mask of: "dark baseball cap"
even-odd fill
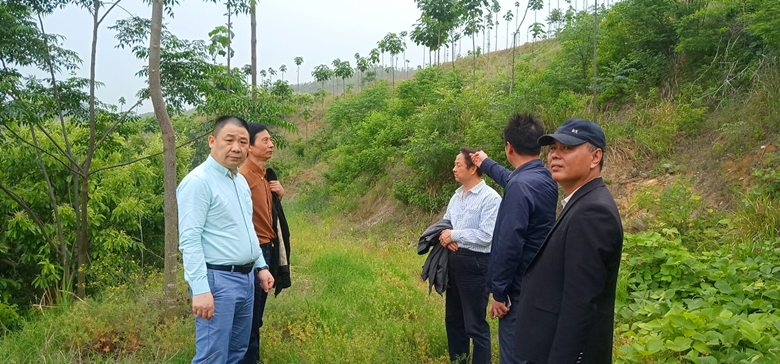
[[[548,134],[541,136],[538,140],[538,144],[542,146],[553,144],[555,140],[566,145],[575,146],[588,142],[598,148],[605,150],[606,142],[605,134],[600,126],[592,121],[576,118],[571,118],[565,122],[552,134]]]

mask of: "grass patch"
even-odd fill
[[[301,205],[290,203],[288,213],[293,234],[293,287],[269,299],[262,334],[262,353],[264,363],[448,363],[444,316],[444,298],[434,294],[428,295],[427,285],[418,278],[425,257],[416,255],[417,231],[380,224],[366,231],[350,229],[335,217],[323,220],[300,210]],[[162,319],[161,276],[154,274],[124,291],[110,290],[104,295],[73,304],[67,308],[54,309],[24,323],[24,329],[0,339],[0,362],[17,364],[30,363],[189,363],[194,353],[194,321],[188,314],[189,300],[186,296],[186,284],[180,284],[182,311],[179,318],[165,323]],[[497,337],[497,322],[492,321],[493,337]],[[494,357],[498,356],[498,344],[494,339]]]

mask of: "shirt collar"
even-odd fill
[[[564,208],[573,196],[582,186],[581,186],[579,187],[569,195],[562,200],[561,203]]]
[[[482,179],[479,183],[470,190],[467,192],[472,193],[477,195],[482,191],[483,191],[486,186],[486,183]],[[460,196],[462,196],[465,188],[465,186],[461,185],[456,191],[456,193]]]
[[[262,168],[259,167],[256,163],[249,159],[247,159],[245,163],[247,169],[248,169],[252,172],[258,174],[261,178],[265,178],[266,174],[266,170]]]
[[[545,168],[543,163],[541,159],[537,158],[526,163],[521,166],[513,171],[510,175],[510,178],[517,174],[521,173],[526,170],[538,168]]]
[[[233,178],[234,174],[227,168],[218,163],[210,154],[207,158],[206,162],[205,162],[208,167],[212,168],[220,174],[230,178]],[[237,175],[237,171],[236,169],[236,173]]]

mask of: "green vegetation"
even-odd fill
[[[400,229],[398,225],[384,225],[381,233],[368,238],[360,233],[351,234],[349,227],[333,219],[321,221],[288,204],[291,228],[296,233],[294,249],[295,268],[295,287],[269,299],[262,340],[262,351],[265,363],[385,362],[402,363],[447,363],[446,335],[443,323],[444,299],[436,294],[428,295],[427,286],[418,277],[424,258],[413,253],[417,231]],[[131,276],[133,284],[108,288],[97,296],[56,309],[45,309],[43,317],[23,323],[26,330],[5,336],[0,343],[0,361],[13,364],[38,363],[44,355],[49,363],[69,363],[76,359],[97,363],[111,362],[126,363],[189,363],[194,353],[193,321],[188,314],[186,285],[181,284],[179,293],[180,311],[177,319],[162,323],[158,321],[163,316],[161,274]]]
[[[615,360],[619,363],[778,363],[780,357],[780,121],[780,7],[775,0],[724,1],[628,0],[599,10],[597,99],[592,98],[594,13],[568,8],[547,19],[556,26],[545,40],[541,24],[533,20],[534,44],[486,54],[477,44],[478,34],[498,30],[490,20],[501,10],[486,0],[417,1],[423,14],[411,32],[388,33],[365,58],[355,53],[356,69],[346,60],[312,67],[319,89],[311,95],[298,93],[283,79],[287,66],[258,71],[248,66],[232,71],[216,61],[230,61],[232,29],[218,26],[208,41],[180,39],[163,29],[161,36],[161,85],[178,139],[178,178],[203,159],[207,151],[201,140],[213,115],[231,113],[275,125],[278,144],[289,146],[271,161],[290,193],[285,201],[293,222],[294,286],[269,303],[262,349],[266,362],[359,362],[446,363],[442,298],[428,293],[417,277],[423,259],[413,252],[418,233],[443,209],[455,186],[449,169],[460,146],[478,147],[506,166],[501,133],[507,119],[518,110],[537,113],[550,131],[571,117],[596,118],[608,136],[605,177],[619,203],[627,229],[616,310]],[[164,247],[162,138],[155,119],[137,117],[130,109],[102,103],[84,89],[98,82],[61,74],[77,65],[79,56],[60,47],[56,36],[44,34],[34,19],[57,9],[15,1],[0,3],[0,60],[0,139],[3,143],[0,204],[0,361],[13,363],[58,362],[188,362],[194,349],[187,291],[179,273],[174,318],[166,317],[161,289]],[[114,24],[119,45],[146,60],[149,20],[133,17]],[[407,63],[396,66],[407,37],[438,55],[410,78]],[[463,37],[469,37],[469,57],[448,62],[437,54]],[[52,74],[52,80],[21,76],[17,68],[31,65]],[[526,27],[519,5],[503,19]],[[246,14],[245,2],[227,1],[230,15]],[[262,78],[256,87],[245,79],[256,72]],[[530,1],[526,9],[537,10],[544,2]],[[184,107],[195,106],[194,114],[184,115]],[[295,57],[296,75],[304,58]],[[392,57],[386,69],[384,53]]]

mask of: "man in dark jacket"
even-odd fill
[[[623,233],[621,219],[615,202],[600,175],[606,141],[604,133],[598,125],[588,120],[570,119],[553,133],[539,138],[539,145],[550,145],[548,164],[553,178],[563,189],[568,196],[562,201],[564,207],[555,225],[536,256],[531,262],[523,279],[523,286],[518,306],[517,346],[521,356],[535,364],[610,364],[612,359],[615,291],[622,250]]]
[[[507,159],[516,170],[510,171],[491,159],[482,151],[472,155],[472,160],[485,173],[505,189],[504,196],[500,206],[493,235],[492,246],[487,282],[489,291],[494,295],[490,308],[490,316],[499,318],[499,351],[501,364],[521,364],[526,362],[518,355],[515,336],[516,322],[518,310],[515,306],[520,295],[523,275],[528,264],[538,251],[548,233],[554,224],[558,194],[558,188],[539,156],[541,148],[538,144],[538,140],[544,133],[541,121],[528,114],[518,114],[513,116],[504,129],[505,151]]]

